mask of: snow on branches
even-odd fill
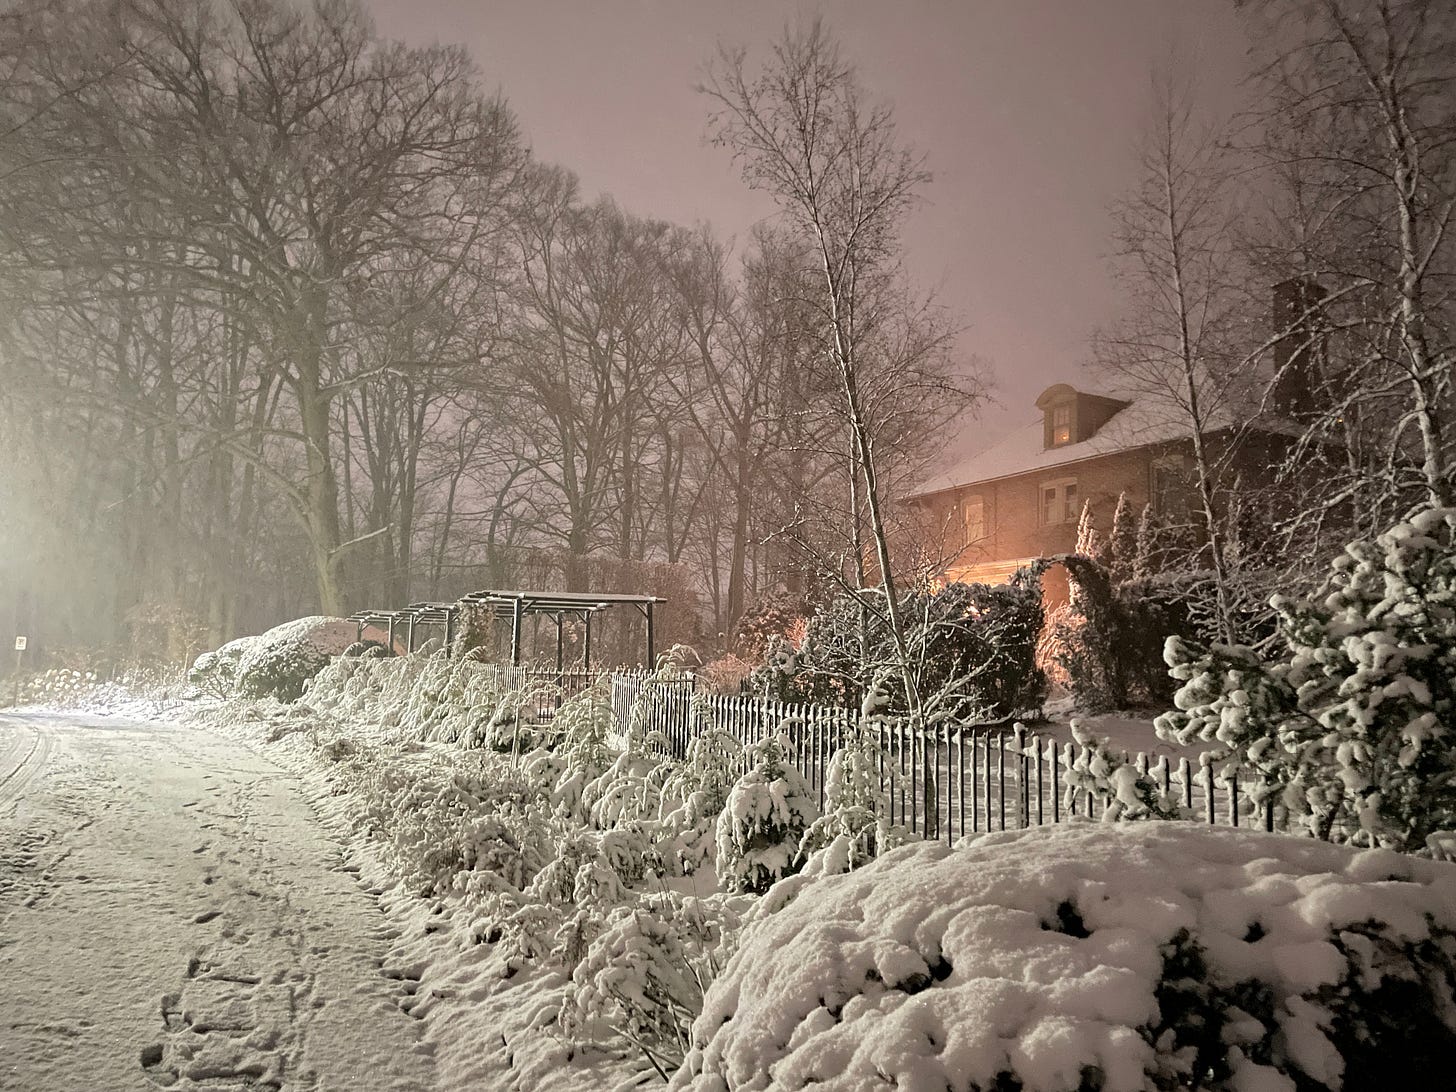
[[[1257,795],[1270,796],[1318,835],[1415,851],[1432,833],[1456,827],[1456,750],[1451,732],[1456,711],[1456,509],[1425,508],[1371,541],[1353,541],[1335,561],[1322,591],[1310,600],[1277,599],[1277,652],[1269,659],[1243,646],[1209,646],[1171,639],[1165,652],[1172,673],[1182,684],[1176,696],[1176,710],[1158,719],[1159,734],[1180,743],[1211,741],[1258,773]]]

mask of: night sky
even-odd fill
[[[710,222],[721,237],[743,240],[751,223],[773,212],[766,199],[745,189],[725,152],[704,142],[707,101],[693,89],[719,40],[761,53],[799,13],[821,12],[872,93],[893,103],[903,139],[926,153],[935,179],[905,236],[907,269],[918,285],[935,290],[964,327],[960,352],[985,359],[993,368],[998,402],[966,425],[955,449],[965,452],[1036,414],[1030,402],[1049,382],[1082,380],[1089,333],[1116,313],[1117,296],[1108,276],[1109,203],[1137,174],[1132,146],[1150,105],[1152,68],[1175,56],[1177,70],[1196,73],[1201,101],[1214,113],[1236,110],[1247,40],[1230,0],[931,0],[825,3],[653,0],[372,0],[380,31],[419,45],[434,40],[463,43],[477,60],[488,85],[500,85],[538,156],[576,171],[588,196],[608,192],[633,213],[683,223]]]

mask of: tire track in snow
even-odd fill
[[[0,717],[0,728],[11,738],[0,756],[0,811],[15,803],[45,765],[53,746],[50,732],[40,725],[30,725],[10,717]]]

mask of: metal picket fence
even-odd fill
[[[886,719],[877,724],[880,783],[892,824],[903,826],[926,838],[952,840],[975,832],[1013,829],[1061,821],[1073,816],[1099,817],[1108,803],[1088,787],[1087,756],[1078,746],[1011,724],[915,726],[907,721]],[[611,695],[619,725],[625,730],[636,715],[645,731],[659,733],[669,754],[683,759],[694,737],[710,727],[726,732],[746,749],[775,733],[784,738],[788,761],[803,775],[822,806],[830,763],[852,729],[856,714],[846,709],[757,698],[696,693],[691,678],[662,684],[643,674],[613,676]],[[1275,828],[1275,813],[1270,799],[1256,810],[1246,787],[1250,779],[1233,766],[1216,766],[1207,756],[1180,757],[1121,755],[1191,816],[1206,823]]]

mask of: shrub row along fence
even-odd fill
[[[1086,757],[1080,747],[1014,725],[943,725],[919,729],[905,721],[886,720],[877,725],[880,784],[889,808],[889,821],[932,839],[952,840],[977,831],[1005,830],[1058,822],[1073,816],[1100,817],[1109,801],[1092,789]],[[725,732],[746,748],[776,733],[785,740],[788,761],[804,776],[823,808],[830,761],[848,737],[857,715],[852,710],[747,697],[695,693],[692,679],[662,683],[641,675],[618,675],[612,679],[612,705],[624,730],[636,715],[644,731],[660,733],[673,757],[684,758],[694,737],[710,727]],[[1210,824],[1275,826],[1272,804],[1256,810],[1236,767],[1216,766],[1207,757],[1129,756],[1121,757],[1194,818]]]
[[[884,721],[877,726],[880,784],[889,808],[889,821],[929,838],[952,840],[971,833],[1056,823],[1073,816],[1099,817],[1107,803],[1091,789],[1080,747],[1007,724],[916,727],[904,721]],[[669,754],[684,759],[693,738],[708,728],[719,729],[747,748],[776,733],[786,740],[788,761],[803,775],[823,807],[830,762],[852,730],[857,714],[849,709],[701,692],[700,681],[690,673],[665,682],[646,670],[588,671],[482,663],[500,688],[522,693],[522,717],[537,724],[549,722],[562,702],[598,683],[608,686],[617,723],[625,733],[637,717],[642,730],[660,735]],[[1205,755],[1177,758],[1122,755],[1195,819],[1211,824],[1275,827],[1272,806],[1255,809],[1246,789],[1250,779],[1235,768],[1213,765]]]

